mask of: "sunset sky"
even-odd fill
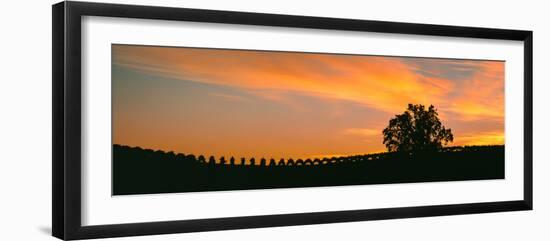
[[[504,144],[504,61],[490,61],[326,54],[283,52],[112,45],[113,143],[190,154],[210,156],[270,158],[307,158],[351,155],[385,151],[382,134],[390,119],[405,110],[408,103],[434,105],[438,110],[443,124],[453,132],[455,140],[451,145]]]

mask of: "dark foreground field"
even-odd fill
[[[504,146],[450,147],[436,153],[417,154],[413,156],[396,153],[385,153],[325,159],[305,160],[254,160],[254,166],[248,160],[234,159],[213,159],[180,154],[113,145],[113,195],[163,193],[255,189],[301,187],[351,185],[445,181],[493,179],[504,179]]]

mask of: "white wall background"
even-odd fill
[[[550,54],[550,24],[545,1],[471,1],[403,0],[365,1],[341,0],[336,1],[298,0],[257,1],[253,0],[141,0],[109,1],[110,2],[176,6],[196,8],[322,16],[380,20],[534,30],[534,97],[535,101],[534,138],[534,211],[407,219],[243,230],[122,238],[114,240],[296,240],[333,240],[337,239],[354,240],[506,240],[550,240],[548,225],[550,218],[549,160],[544,156],[550,132],[546,125],[550,120],[546,103],[550,103],[550,73],[548,69]],[[34,0],[30,1],[11,1],[3,4],[0,13],[0,140],[0,240],[55,240],[50,236],[51,226],[51,6],[55,1]]]

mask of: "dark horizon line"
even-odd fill
[[[133,149],[137,148],[146,151],[158,152],[162,152],[166,154],[171,153],[175,155],[194,156],[197,158],[200,156],[202,156],[206,159],[207,158],[214,157],[217,161],[221,158],[226,158],[223,155],[218,157],[217,159],[215,155],[197,155],[191,153],[187,154],[182,152],[176,152],[172,150],[166,150],[149,148],[138,146],[132,146],[121,144],[112,144],[114,148],[114,146]],[[340,158],[357,157],[371,155],[377,155],[391,153],[397,153],[397,151],[386,151],[382,152],[375,152],[359,154],[342,156],[335,156],[319,158],[280,158],[280,160],[296,160],[294,161],[301,160],[313,160],[317,159],[319,160],[336,158]],[[452,146],[446,146],[442,148],[442,150],[449,149],[469,148],[482,147],[480,148],[487,147],[504,147],[506,144],[490,144],[488,145],[474,145]],[[225,161],[229,161],[230,158],[235,158],[235,160],[242,158],[249,160],[253,159],[258,161],[262,159],[269,160],[276,159],[271,157],[270,158],[264,157],[259,158],[255,157],[248,157],[250,158],[243,157],[239,157],[231,156]]]

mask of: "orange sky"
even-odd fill
[[[356,154],[383,151],[382,130],[393,116],[404,111],[408,103],[434,105],[438,109],[444,125],[453,131],[455,138],[453,145],[504,144],[504,61],[488,61],[322,54],[279,52],[113,45],[113,143],[174,151],[183,153],[234,157],[299,158]]]

